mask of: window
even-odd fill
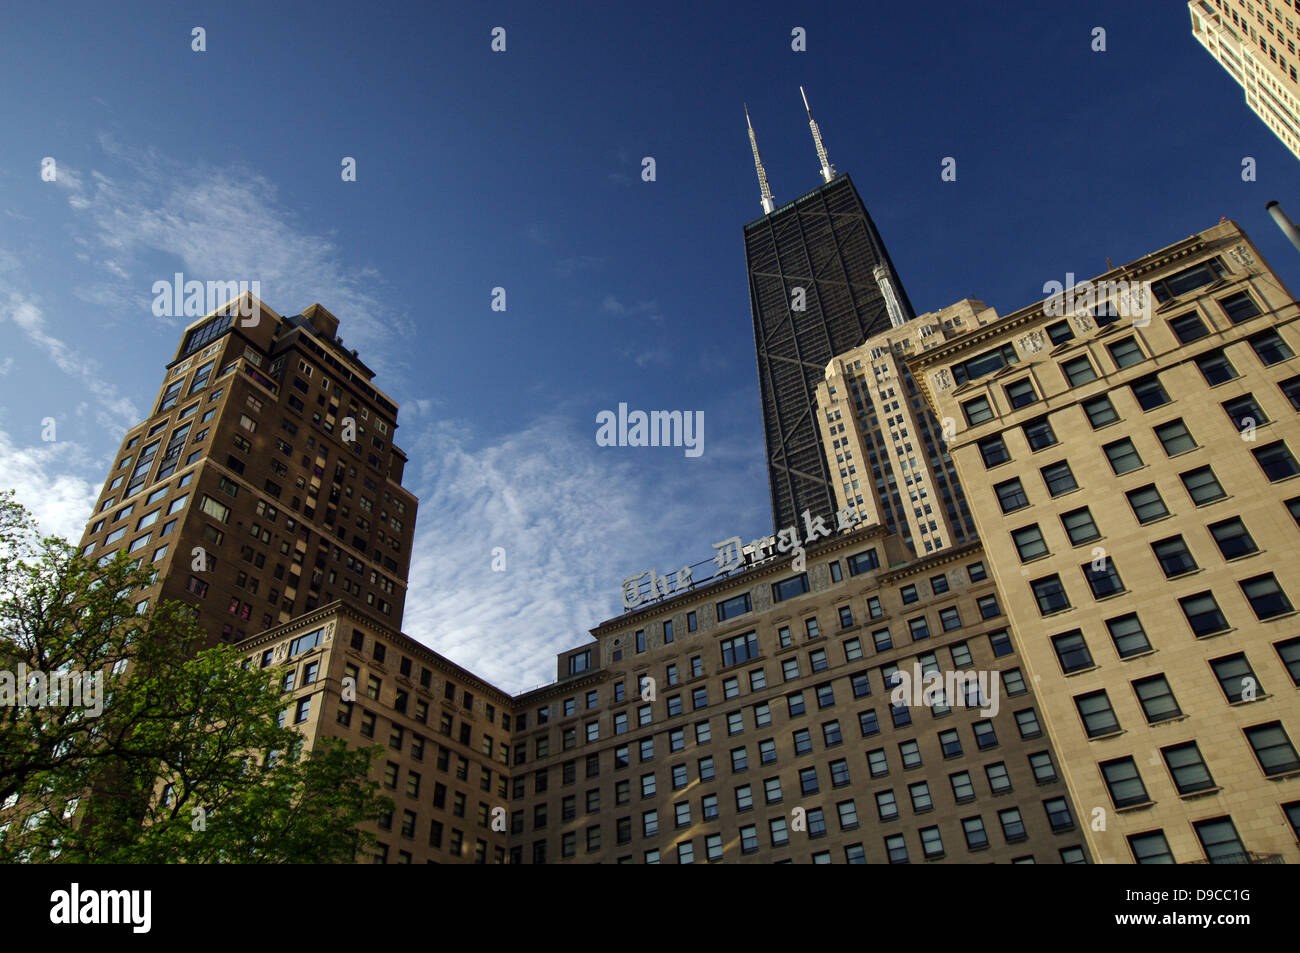
[[[1230,560],[1249,555],[1258,551],[1257,545],[1239,517],[1234,517],[1229,519],[1210,524],[1208,528],[1225,560]]]
[[[958,732],[954,729],[950,729],[939,733],[939,738],[944,758],[956,757],[961,755],[963,751]]]
[[[1076,629],[1050,637],[1063,672],[1067,674],[1092,668],[1094,663],[1081,630]]]
[[[978,445],[985,467],[990,469],[1011,459],[1001,435],[981,440]]]
[[[1186,545],[1182,536],[1174,536],[1151,543],[1152,549],[1166,577],[1170,578],[1197,570],[1199,568]]]
[[[807,573],[802,573],[797,576],[791,577],[776,583],[772,583],[772,590],[773,602],[776,603],[809,592],[809,586]],[[740,611],[749,611],[747,608]]]
[[[1238,431],[1244,433],[1249,433],[1251,429],[1268,422],[1268,418],[1250,393],[1222,403],[1222,407]]]
[[[1300,376],[1296,376],[1280,382],[1278,385],[1283,394],[1288,400],[1294,410],[1300,411]]]
[[[1079,487],[1073,476],[1071,469],[1066,461],[1061,461],[1041,468],[1041,473],[1050,496],[1055,497],[1071,491]]]
[[[1168,456],[1173,456],[1196,448],[1197,444],[1182,420],[1178,419],[1155,427],[1154,431]]]
[[[1200,506],[1224,498],[1226,494],[1216,477],[1213,471],[1209,466],[1199,468],[1180,474],[1184,486],[1195,505]]]
[[[1224,276],[1226,269],[1217,258],[1211,258],[1201,263],[1182,270],[1166,277],[1152,282],[1152,291],[1157,301],[1162,303],[1214,282]]]
[[[1037,523],[1012,531],[1011,536],[1017,550],[1021,562],[1027,562],[1050,554]]]
[[[747,661],[758,657],[759,653],[757,635],[752,632],[721,641],[722,665],[727,667]]]
[[[1082,406],[1091,426],[1095,430],[1119,420],[1119,416],[1109,398],[1105,394],[1083,402]]]
[[[1142,362],[1145,358],[1135,338],[1129,337],[1107,345],[1109,351],[1118,369],[1122,369]]]
[[[1206,858],[1211,864],[1226,863],[1242,863],[1246,858],[1245,849],[1238,836],[1234,825],[1228,815],[1217,818],[1196,822],[1193,826],[1206,854]]]
[[[1117,653],[1121,659],[1128,658],[1151,651],[1151,646],[1137,615],[1133,613],[1107,620],[1108,631],[1116,647]]]
[[[1217,604],[1212,592],[1206,591],[1178,599],[1180,606],[1195,635],[1200,637],[1224,631],[1228,628],[1227,620]]]
[[[1269,366],[1295,356],[1293,350],[1285,343],[1276,330],[1272,329],[1253,335],[1247,339],[1262,364]]]
[[[1126,496],[1137,520],[1142,525],[1168,516],[1169,512],[1154,484],[1150,484],[1127,492]]]
[[[993,419],[995,415],[987,397],[980,396],[962,403],[962,407],[967,423],[973,426]]]
[[[879,562],[877,551],[873,548],[851,556],[846,560],[849,570],[850,576],[855,576],[879,567]]]
[[[1289,675],[1296,686],[1300,686],[1300,638],[1275,643],[1275,648],[1287,669]]]
[[[718,621],[723,621],[751,611],[751,604],[750,595],[746,592],[716,604]]]
[[[1235,368],[1222,350],[1202,354],[1195,359],[1196,364],[1206,381],[1211,387],[1239,377]]]
[[[1295,750],[1280,721],[1255,726],[1245,729],[1246,736],[1266,776],[1271,777],[1294,772],[1300,770],[1300,763]]]
[[[1015,478],[998,484],[994,487],[1002,512],[1007,513],[1026,507],[1029,503],[1025,494],[1019,478]]]
[[[1077,709],[1083,721],[1087,737],[1095,738],[1121,731],[1120,725],[1114,713],[1105,690],[1100,690],[1095,692],[1075,696],[1074,701]]]
[[[1056,444],[1058,442],[1046,416],[1043,416],[1027,422],[1022,427],[1027,441],[1032,451],[1037,451]]]
[[[1121,475],[1143,466],[1143,462],[1131,440],[1127,437],[1109,444],[1105,445],[1103,449],[1113,470],[1116,475]]]
[[[1190,312],[1172,319],[1168,322],[1170,329],[1182,344],[1189,344],[1209,334],[1209,330],[1196,312]]]
[[[1240,581],[1239,585],[1259,620],[1264,621],[1293,612],[1293,606],[1272,572]]]
[[[1260,696],[1264,692],[1244,653],[1238,653],[1211,660],[1210,664],[1225,696],[1230,704],[1235,704],[1244,700],[1250,701]]]
[[[1175,864],[1174,859],[1162,830],[1158,830],[1139,834],[1131,835],[1127,838],[1136,863],[1141,864]]]
[[[1036,780],[1040,785],[1057,781],[1057,773],[1048,751],[1032,753],[1028,759]]]
[[[959,385],[995,372],[1019,361],[1014,345],[1008,343],[952,366],[951,370],[955,383]]]
[[[1148,375],[1148,376],[1135,381],[1130,386],[1133,394],[1142,410],[1146,411],[1162,405],[1169,402],[1170,398],[1161,384],[1157,375]]]
[[[1018,408],[1035,403],[1039,399],[1032,382],[1029,378],[1023,378],[1007,385],[1004,390],[1012,408]]]
[[[1131,756],[1100,763],[1099,767],[1114,805],[1118,810],[1141,804],[1147,804],[1151,800],[1141,778],[1138,768]]]
[[[896,799],[892,790],[888,791],[880,792],[875,793],[878,815],[882,821],[886,821],[894,819],[899,816],[899,812]]]
[[[1218,305],[1232,323],[1236,324],[1258,315],[1260,311],[1248,292],[1243,291],[1217,301]]]
[[[1053,575],[1031,581],[1031,587],[1037,602],[1040,614],[1047,615],[1070,608],[1070,604],[1066,593],[1058,575]]]
[[[1076,546],[1098,539],[1101,535],[1092,518],[1088,506],[1066,512],[1061,515],[1061,522],[1072,544]]]
[[[1019,808],[1008,808],[998,812],[999,821],[1005,838],[1008,843],[1013,843],[1026,839],[1027,835]]]
[[[1155,724],[1182,716],[1182,712],[1165,676],[1161,674],[1138,680],[1133,682],[1133,687],[1149,724]]]
[[[1097,379],[1098,376],[1090,361],[1085,354],[1061,363],[1061,367],[1067,381],[1071,387],[1077,387]]]
[[[1300,467],[1283,441],[1278,441],[1251,451],[1270,482],[1276,482],[1300,473]]]
[[[889,863],[894,864],[901,864],[909,862],[905,840],[902,834],[892,835],[885,838],[885,844]]]
[[[1047,326],[1045,330],[1051,343],[1054,347],[1074,338],[1075,336],[1067,320],[1062,320]]]

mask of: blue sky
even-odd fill
[[[511,691],[553,679],[555,652],[585,642],[587,629],[617,612],[620,579],[653,566],[664,571],[711,556],[713,541],[771,531],[741,228],[761,213],[741,104],[747,100],[778,204],[818,185],[818,167],[797,87],[805,86],[834,164],[855,178],[918,313],[973,295],[1006,314],[1041,297],[1044,281],[1092,276],[1228,218],[1240,222],[1293,289],[1300,283],[1300,259],[1263,210],[1275,198],[1300,219],[1296,161],[1244,104],[1241,91],[1193,40],[1182,2],[892,4],[864,16],[862,4],[533,4],[413,5],[402,11],[326,3],[231,3],[184,12],[162,4],[15,6],[6,12],[0,172],[0,487],[13,487],[50,530],[78,537],[124,430],[146,414],[186,319],[154,317],[151,286],[181,270],[187,278],[260,280],[263,300],[284,315],[320,301],[402,407],[397,442],[412,456],[405,483],[422,499],[404,630]],[[595,414],[618,407],[704,411],[704,450],[596,447]],[[341,181],[342,157],[357,159],[357,182]],[[1241,181],[1242,157],[1257,159],[1257,182]],[[41,181],[40,160],[57,159],[57,182]],[[807,52],[791,51],[792,28],[807,29]],[[940,181],[943,157],[956,158],[957,181]],[[507,571],[491,571],[492,547],[506,549]],[[206,53],[191,50],[192,27],[206,29]],[[506,52],[489,49],[495,26],[506,28]],[[642,157],[656,159],[656,181],[641,181]],[[1106,28],[1106,53],[1090,49],[1095,26]],[[506,288],[506,312],[489,307],[496,286]],[[44,418],[56,419],[56,440],[40,439]]]

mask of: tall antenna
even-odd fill
[[[753,153],[761,194],[761,203],[766,215],[773,211],[775,206],[774,202],[758,148],[756,138],[748,112],[746,102],[745,111],[749,137]]]
[[[800,85],[800,90],[808,117],[818,157],[821,163],[821,175],[826,183],[831,182],[835,175],[835,171],[829,162],[828,155],[821,138],[819,128],[813,119],[804,89]]]

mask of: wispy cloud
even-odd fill
[[[621,611],[618,599],[621,578],[648,568],[657,553],[666,560],[697,560],[711,554],[709,528],[699,526],[699,513],[717,513],[719,528],[738,518],[733,479],[719,479],[720,470],[690,461],[675,461],[672,481],[665,481],[636,449],[600,452],[592,435],[578,433],[569,419],[545,418],[518,432],[476,449],[468,432],[446,423],[428,429],[410,449],[412,459],[426,461],[413,487],[421,499],[404,624],[406,632],[510,692],[555,680],[555,653],[590,642],[588,629]],[[494,546],[504,549],[506,571],[492,571]],[[742,515],[756,526],[762,515],[757,508]],[[739,524],[731,532],[746,532]]]
[[[151,306],[153,281],[173,277],[142,270],[141,260],[156,261],[158,253],[177,257],[187,278],[260,281],[266,303],[287,314],[318,300],[347,322],[349,345],[367,350],[367,361],[379,371],[399,367],[405,356],[387,344],[414,334],[406,312],[385,305],[380,278],[372,268],[344,266],[345,251],[328,238],[305,231],[279,199],[273,182],[238,164],[185,166],[153,151],[121,146],[109,136],[99,137],[105,153],[130,174],[113,176],[93,170],[88,177],[60,169],[60,182],[68,175],[69,206],[83,215],[90,228],[78,238],[83,249],[106,274],[105,280],[77,289],[83,300],[139,310]]]
[[[121,395],[107,379],[95,361],[80,354],[64,342],[47,331],[45,317],[36,300],[0,285],[0,322],[11,322],[63,372],[79,381],[96,400],[95,418],[98,423],[107,429],[118,431],[139,422],[140,412],[131,400]]]

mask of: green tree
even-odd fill
[[[57,537],[40,535],[29,513],[9,493],[0,495],[0,805],[0,862],[161,863],[176,862],[343,863],[354,861],[374,840],[357,826],[393,809],[368,773],[381,748],[356,749],[329,738],[304,751],[302,735],[277,723],[286,703],[279,684],[229,646],[210,647],[189,606],[179,603],[145,604],[139,592],[152,582],[150,570],[120,555],[101,567]],[[79,676],[83,696],[36,698],[23,685],[36,672],[52,686],[51,672]],[[102,694],[89,689],[101,677]]]

